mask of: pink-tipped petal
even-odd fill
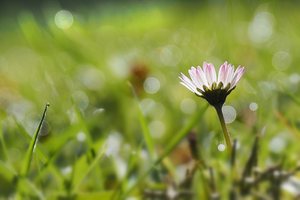
[[[199,65],[197,68],[197,72],[203,83],[203,85],[207,86],[208,87],[209,87],[207,79],[203,70]],[[202,89],[201,87],[200,89]]]
[[[227,71],[224,83],[225,88],[227,84],[230,83],[231,83],[234,73],[234,67],[230,64],[228,64]]]
[[[180,84],[181,84],[191,91],[191,92],[195,93],[200,96],[203,95],[195,89],[194,89],[187,85],[186,84],[185,82],[180,82]]]
[[[192,81],[197,88],[202,88],[202,84],[203,86],[201,79],[200,80],[197,74],[197,69],[195,67],[191,67],[191,69],[189,71],[190,76],[192,80]]]
[[[231,88],[233,88],[238,82],[243,75],[245,71],[245,68],[241,66],[239,66],[236,70],[234,74],[234,76],[231,82]]]
[[[215,68],[213,64],[210,64],[210,73],[213,83],[216,82],[217,82],[217,77]]]
[[[201,71],[200,73],[199,69],[195,68],[195,75],[197,80],[198,80],[200,87],[197,88],[202,89],[203,88],[203,84],[204,84],[203,80],[201,76]]]
[[[216,74],[214,66],[212,64],[204,62],[203,66],[204,70],[204,72],[206,76],[209,86],[211,86],[213,82],[216,82]]]
[[[224,84],[227,71],[227,61],[225,61],[224,64],[222,64],[219,70],[218,79],[218,83],[222,82]]]
[[[198,66],[197,68],[191,67],[188,71],[190,77],[188,77],[182,73],[180,74],[179,78],[182,82],[179,82],[189,90],[199,96],[205,96],[207,91],[204,90],[205,86],[211,90],[225,89],[229,91],[229,90],[234,88],[244,74],[245,70],[243,66],[238,66],[236,70],[233,65],[232,65],[226,61],[221,65],[217,76],[215,68],[213,64],[208,63],[204,62],[203,67]],[[217,84],[222,83],[223,87],[219,88],[212,87],[213,83]],[[229,93],[226,94],[224,93],[225,96],[219,98],[224,100]],[[215,101],[211,100],[209,103],[214,104]],[[228,90],[228,84],[230,84],[230,88]]]
[[[187,77],[186,77],[182,72],[180,77],[179,75],[180,80],[182,81],[181,83],[191,91],[195,93],[196,91],[197,93],[197,89],[193,82]]]

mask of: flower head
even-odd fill
[[[207,100],[211,105],[216,106],[221,106],[225,103],[226,98],[236,86],[236,85],[244,73],[244,67],[240,66],[235,70],[233,65],[226,62],[221,65],[217,76],[214,65],[213,64],[204,62],[203,67],[198,66],[197,68],[193,67],[188,71],[191,79],[186,76],[182,73],[179,77],[181,81],[180,83],[197,95]]]

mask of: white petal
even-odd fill
[[[231,82],[231,87],[232,89],[235,85],[236,87],[236,85],[244,73],[245,71],[244,67],[239,66],[236,70],[234,74],[233,78]]]
[[[183,74],[181,72],[181,76],[179,76],[180,80],[188,86],[190,86],[188,87],[193,89],[196,88],[196,87],[190,79]]]
[[[182,84],[186,87],[191,91],[195,93],[197,92],[197,89],[193,82],[187,77],[182,73],[181,74],[181,78],[179,75],[179,77],[182,82],[180,83]]]
[[[189,85],[185,82],[183,82],[181,81],[180,83],[192,92],[195,92],[194,88]]]
[[[206,76],[209,86],[211,86],[213,82],[216,82],[216,72],[214,67],[213,64],[208,63],[204,62],[203,66],[204,70],[204,72]]]
[[[203,70],[199,65],[197,68],[197,73],[198,75],[201,79],[203,83],[203,85],[207,86],[208,87],[209,87],[208,82],[206,78],[205,74]],[[201,87],[200,89],[202,89]]]
[[[197,94],[198,95],[200,96],[203,95],[194,88],[192,88],[189,86],[185,84],[187,83],[181,82],[180,83],[192,92]]]
[[[225,61],[224,64],[222,64],[219,70],[218,79],[218,83],[222,82],[224,84],[227,71],[227,61]]]
[[[225,88],[227,84],[230,83],[231,83],[232,79],[233,79],[234,71],[234,67],[230,64],[228,64],[228,67],[224,83]]]
[[[217,78],[215,68],[213,64],[210,64],[210,68],[209,69],[211,77],[213,82],[217,82]]]
[[[197,69],[194,67],[192,67],[189,71],[190,76],[194,84],[197,88],[202,88],[203,83],[202,82],[200,78],[201,77],[198,77],[197,73]]]

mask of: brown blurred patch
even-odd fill
[[[193,160],[193,158],[189,147],[189,143],[185,140],[184,140],[176,147],[170,155],[171,160],[173,161],[175,165],[186,164],[187,164]]]
[[[255,126],[257,120],[257,116],[256,112],[252,111],[248,108],[244,108],[241,112],[241,118],[243,122],[244,122],[247,127],[251,127]]]
[[[144,63],[140,62],[137,62],[133,63],[131,68],[130,75],[130,81],[132,84],[137,94],[140,96],[143,91],[143,86],[144,82],[147,77],[149,73],[149,67]]]

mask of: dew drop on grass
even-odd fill
[[[236,118],[236,110],[231,106],[225,105],[227,106],[223,106],[222,109],[222,110],[224,117],[225,123],[228,124],[233,122]]]

